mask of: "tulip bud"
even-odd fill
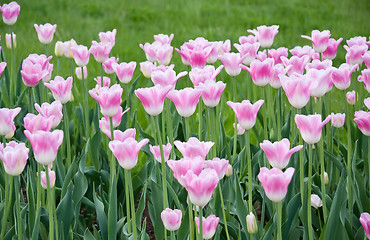
[[[327,172],[324,172],[324,181],[325,185],[328,185],[329,183],[329,178]]]
[[[224,174],[228,177],[232,176],[233,172],[233,169],[231,164],[229,164],[227,168],[226,174]]]
[[[251,213],[246,216],[247,227],[248,233],[253,234],[257,233],[258,232],[258,228],[255,216],[252,212],[249,212]]]
[[[75,72],[76,75],[79,80],[82,80],[82,74],[81,67],[76,67]],[[83,78],[86,79],[87,77],[87,69],[85,65],[83,68]]]
[[[245,129],[241,127],[239,123],[237,125],[237,135],[243,135],[245,133]],[[235,123],[233,123],[233,127],[235,128]]]
[[[354,91],[349,91],[351,92],[347,92],[346,95],[348,103],[352,105],[355,105],[356,99],[356,92]]]
[[[64,54],[64,43],[60,41],[57,41],[55,44],[55,55],[58,57],[62,57]]]
[[[49,169],[48,171],[49,177],[49,184],[50,188],[53,188],[55,184],[56,174],[55,176],[55,171],[53,171]],[[41,186],[45,189],[47,189],[47,180],[45,171],[41,171]]]
[[[6,45],[8,49],[16,48],[16,34],[14,33],[10,34],[7,34],[5,35]],[[11,40],[11,35],[13,35],[13,43]]]
[[[322,201],[319,196],[315,194],[311,194],[311,206],[317,209],[317,208],[322,207]]]

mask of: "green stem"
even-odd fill
[[[81,67],[82,76],[82,80],[84,95],[85,96],[84,103],[84,109],[85,125],[86,143],[90,137],[90,132],[89,119],[89,115],[88,98],[88,92],[85,79],[84,78],[83,67]]]
[[[6,174],[6,178],[8,179],[8,185],[6,195],[7,195],[5,201],[5,209],[2,222],[2,229],[0,235],[0,239],[3,239],[6,229],[7,225],[7,221],[9,213],[9,211],[12,205],[12,201],[13,181],[13,177]]]
[[[66,103],[63,107],[64,123],[64,129],[66,137],[65,136],[66,141],[67,153],[67,162],[66,160],[67,169],[69,169],[71,164],[71,151],[70,138],[69,125],[68,112],[67,108],[67,104]]]
[[[48,44],[45,44],[45,55],[48,56]]]
[[[235,123],[234,130],[234,134],[233,151],[233,155],[231,163],[231,165],[236,158],[237,146],[237,127],[238,121],[235,113],[234,118],[234,125]],[[236,88],[236,82],[235,77],[232,78],[233,86],[233,101],[236,102],[237,89]]]
[[[202,138],[202,123],[203,115],[202,117],[203,109],[203,105],[202,101],[199,101],[198,106],[199,114],[198,112],[199,122],[198,137],[198,138],[201,142]]]
[[[54,219],[55,223],[58,223],[57,218],[55,203],[55,188],[53,188],[52,190],[52,194],[53,200],[52,198],[53,209]],[[60,239],[59,238],[58,229],[58,224],[55,224],[55,230],[56,240]]]
[[[13,39],[13,31],[12,26],[10,26],[11,38],[11,51],[10,49],[11,55],[11,64],[12,62],[10,69],[11,70],[10,75],[10,83],[9,88],[10,86],[10,91],[13,91],[15,93],[16,88],[15,83],[16,83],[15,78],[14,68],[15,64],[15,55],[14,51],[15,51]],[[14,105],[13,104],[13,100],[12,98],[13,94],[9,94],[10,101],[10,104]]]
[[[228,231],[227,220],[226,216],[224,203],[222,190],[221,187],[220,183],[219,182],[218,186],[220,197],[222,207],[222,211],[224,222],[225,229],[227,240],[229,240],[230,239]]]
[[[126,108],[129,108],[130,107],[129,98],[129,91],[128,84],[124,84],[124,90],[126,94]],[[130,126],[130,111],[129,111],[125,114],[127,114],[127,128],[131,127]]]
[[[170,101],[169,99],[165,99],[165,108],[166,120],[168,127],[168,133],[170,142],[172,146],[171,151],[171,159],[174,159],[174,146],[173,141],[174,143],[173,134],[173,129],[171,115],[171,110]]]
[[[202,240],[203,240],[203,207],[201,206],[199,206],[199,239]]]
[[[16,205],[17,223],[17,230],[18,240],[22,240],[23,239],[22,234],[23,234],[22,227],[22,221],[20,213],[20,196],[18,195],[22,194],[20,192],[20,176],[18,177],[14,177],[15,179],[15,183],[14,188],[15,186]]]
[[[277,140],[280,141],[281,139],[281,109],[282,95],[281,88],[278,89],[277,102],[277,107],[276,105],[277,109]]]
[[[57,60],[57,76],[59,76],[60,72],[60,61],[61,57],[58,57]]]
[[[208,107],[206,107],[207,111],[207,118],[208,132],[207,130],[208,136],[208,141],[212,141],[212,131],[210,112],[210,108]],[[213,152],[210,152],[210,156],[212,153]]]
[[[186,119],[184,116],[185,126],[185,133],[186,131],[185,136],[185,140],[187,141],[190,137],[191,132],[190,131],[189,121],[187,117]]]
[[[138,239],[137,236],[136,220],[135,207],[135,201],[133,191],[132,181],[131,174],[131,170],[128,170],[129,180],[130,198],[131,211],[132,217],[132,227],[133,231],[134,239]],[[165,236],[165,239],[167,239],[167,236]]]
[[[188,202],[188,207],[189,215],[188,213],[189,218],[190,234],[189,232],[190,238],[190,240],[193,240],[194,238],[194,227],[193,210],[192,211],[193,207],[193,206],[190,200],[188,198],[189,204]]]
[[[282,201],[279,201],[277,204],[277,238],[278,240],[282,240],[282,230],[281,232],[282,228]]]
[[[250,146],[250,134],[249,130],[246,130],[245,134],[246,146],[247,157],[248,171],[248,202],[249,212],[253,212],[252,197],[252,183],[253,179],[252,174],[251,153]]]
[[[131,206],[130,208],[130,203],[129,181],[130,178],[128,170],[125,169],[124,171],[125,181],[125,191],[126,197],[125,195],[126,200],[126,204],[127,220],[127,227],[128,233],[131,233],[131,220],[130,222],[131,216],[130,212]]]
[[[174,231],[171,231],[171,240],[176,240]]]
[[[351,115],[351,109],[348,108],[348,103],[346,102],[346,98],[344,95],[345,112],[346,116],[347,134],[347,182],[348,200],[349,220],[350,226],[352,226],[352,213],[353,209],[352,208],[353,203],[352,196],[352,173],[351,169],[352,163],[351,158],[352,149],[351,128],[351,120],[352,122]]]
[[[111,186],[113,185],[113,181],[115,181],[114,176],[115,178],[116,172],[116,162],[115,157],[112,151],[112,158],[110,162],[110,168]],[[110,117],[109,116],[110,124],[111,139],[112,141],[114,140],[114,136],[113,131],[114,130],[113,123],[113,119],[114,118]]]
[[[169,206],[168,203],[167,187],[166,172],[166,167],[164,157],[163,147],[163,143],[160,135],[159,122],[159,116],[157,119],[157,127],[159,144],[161,156],[162,177],[163,191],[163,208],[165,209]]]
[[[264,106],[262,109],[263,113],[263,121],[264,135],[264,139],[268,139],[268,135],[267,120],[267,107]],[[262,98],[265,102],[266,100],[265,91],[265,87],[262,87]]]
[[[29,103],[28,108],[29,108],[28,111],[29,113],[33,113],[33,108],[32,93],[32,87],[29,87],[29,96],[28,105]]]
[[[218,126],[217,125],[212,128],[212,124],[210,127],[211,127],[213,137],[212,141],[215,143],[212,149],[212,153],[213,157],[215,157],[217,156],[218,142],[218,138],[219,134],[218,136],[217,131]],[[217,108],[212,108],[214,109],[210,109],[214,113],[211,113],[211,123],[215,123],[216,125],[215,117],[215,113],[216,115],[215,110]]]
[[[49,168],[50,167],[46,166],[46,172],[47,190],[47,197],[49,216],[49,238],[50,240],[54,239],[54,220],[53,215],[54,217],[53,210],[53,201],[52,192],[50,187],[49,172]]]
[[[312,240],[313,238],[312,226],[311,207],[311,191],[312,173],[312,146],[313,145],[309,144],[308,161],[308,184],[307,201],[307,205],[308,229],[309,240]]]

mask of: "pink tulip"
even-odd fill
[[[321,121],[322,116],[320,114],[308,115],[302,115],[296,114],[295,117],[295,122],[299,130],[304,141],[308,144],[314,144],[318,142],[319,142],[322,133],[322,129],[326,123],[327,124],[331,119],[330,115],[323,121]]]
[[[237,125],[237,135],[243,135],[245,133],[245,129],[241,127],[239,123]],[[233,123],[233,127],[235,128],[235,123]]]
[[[24,143],[18,143],[14,141],[10,141],[12,142],[7,143],[5,149],[3,145],[4,144],[0,144],[0,159],[2,160],[4,165],[4,169],[6,173],[12,176],[16,176],[20,175],[23,171],[27,163],[28,156],[29,150]]]
[[[64,104],[70,101],[71,99],[73,83],[73,78],[69,77],[65,80],[61,77],[60,76],[56,76],[54,80],[53,80],[48,83],[44,83],[44,85],[50,89],[52,93],[55,100],[59,100],[62,104]]]
[[[229,105],[233,110],[234,111],[240,125],[242,127],[246,130],[250,129],[255,125],[257,114],[260,108],[264,102],[264,100],[259,100],[253,104],[248,100],[244,100],[240,103],[236,103],[229,101],[227,101],[227,105]]]
[[[85,79],[87,79],[87,69],[85,65],[83,68],[83,75],[82,77],[82,72],[81,67],[76,67],[75,70],[76,77],[80,80]]]
[[[15,49],[17,45],[16,42],[16,34],[12,32],[11,34],[5,34],[6,47],[9,49]]]
[[[261,62],[267,59],[267,52],[265,48],[263,51],[259,51],[257,54],[257,60],[261,61]]]
[[[203,68],[196,68],[192,69],[189,73],[189,77],[195,87],[199,86],[200,83],[204,83],[208,80],[216,81],[216,78],[224,66],[223,65],[219,66],[216,70],[215,67],[212,65],[208,65]]]
[[[313,30],[311,34],[311,37],[303,35],[301,37],[309,40],[312,41],[313,47],[315,51],[316,52],[321,53],[325,51],[327,49],[329,41],[330,35],[331,35],[330,32],[331,31],[325,30],[321,32],[317,30]]]
[[[331,113],[331,120],[332,126],[333,126],[337,128],[339,128],[343,126],[345,121],[345,113],[335,113],[337,114]]]
[[[157,61],[157,57],[156,52],[157,54],[157,50],[162,44],[159,42],[156,41],[151,44],[150,43],[140,44],[139,43],[140,48],[142,48],[145,53],[146,57],[148,61],[153,62]]]
[[[340,43],[342,42],[343,38],[338,38],[340,39],[336,40],[332,38],[330,38],[328,42],[328,44],[327,48],[322,54],[322,55],[324,59],[328,59],[332,60],[336,57],[337,51],[337,49]]]
[[[301,57],[293,56],[289,59],[283,56],[282,55],[281,59],[285,67],[287,67],[290,65],[292,66],[288,72],[289,77],[290,76],[294,74],[294,73],[303,74],[306,66],[309,61],[310,61],[310,57],[306,55],[305,55]]]
[[[177,141],[179,140],[174,141],[174,144],[181,153],[182,154],[184,158],[194,158],[199,156],[200,157],[201,157],[204,161],[209,151],[212,147],[214,144],[214,142],[206,142],[200,141],[196,138],[194,137],[190,137],[187,142],[183,142]]]
[[[122,103],[122,95],[123,91],[122,87],[118,84],[115,84],[109,88],[108,87],[104,87],[100,88],[96,93],[94,90],[90,90],[89,93],[93,98],[99,102],[102,114],[109,117],[112,117],[118,113],[119,111],[120,104]]]
[[[252,44],[258,42],[258,38],[254,35],[249,35],[247,36],[240,36],[239,39],[240,44],[242,45],[246,43],[248,43]]]
[[[114,73],[113,65],[114,65],[115,63],[116,65],[119,60],[120,59],[113,57],[111,57],[109,58],[102,63],[103,68],[104,70],[107,74],[111,74]]]
[[[53,188],[55,184],[56,176],[55,171],[51,170],[51,169],[48,170],[49,178],[49,187],[52,188]],[[41,178],[40,176],[41,182],[41,186],[45,189],[47,189],[47,181],[46,172],[44,171],[39,172],[41,173]]]
[[[109,147],[110,149],[113,153],[121,167],[127,170],[131,170],[132,168],[136,166],[138,159],[138,155],[141,148],[149,142],[149,140],[148,139],[144,139],[139,142],[137,142],[133,137],[132,139],[131,137],[126,139],[122,142],[118,140],[114,140],[109,142]]]
[[[135,138],[136,133],[136,129],[134,128],[131,128],[127,129],[123,132],[119,130],[114,130],[113,135],[114,135],[114,139],[118,141],[123,142],[127,139],[130,138]]]
[[[171,68],[169,68],[163,71],[159,70],[153,70],[151,74],[151,79],[155,85],[170,86],[173,88],[174,88],[178,79],[186,75],[187,73],[186,71],[182,72],[180,72],[176,77],[176,72]]]
[[[154,65],[153,63],[149,61],[144,61],[146,62],[141,62],[140,65],[140,70],[144,76],[144,77],[149,78],[151,77],[151,75],[153,67],[155,67],[155,63]]]
[[[160,146],[155,146],[149,145],[151,153],[153,154],[155,160],[156,160],[160,163],[162,162],[161,157]],[[164,158],[165,163],[169,158],[172,148],[172,147],[171,143],[167,143],[167,145],[162,145],[163,148]]]
[[[103,116],[99,121],[99,127],[103,133],[104,132],[111,140],[110,122],[110,120],[108,116]],[[113,128],[117,128],[120,124],[121,123],[122,117],[128,110],[129,112],[129,108],[123,112],[123,110],[121,106],[120,105],[118,113],[112,117]]]
[[[31,61],[34,64],[40,64],[42,68],[42,72],[46,75],[42,78],[43,82],[47,82],[50,80],[51,74],[53,70],[53,64],[50,64],[51,56],[49,57],[43,54],[40,55],[36,54],[30,54],[27,58],[27,60]]]
[[[135,90],[135,95],[139,98],[143,105],[144,109],[148,114],[152,116],[156,116],[160,114],[163,110],[164,101],[166,97],[167,94],[171,91],[172,87],[171,85],[170,85],[163,87],[160,85],[155,85],[155,86],[148,88],[142,88]]]
[[[225,53],[230,52],[231,48],[231,45],[230,40],[226,40],[225,42],[220,41],[210,42],[212,49],[207,59],[207,63],[211,64],[215,63],[218,59],[219,55],[223,55]]]
[[[100,42],[92,41],[92,45],[89,50],[89,51],[94,57],[97,62],[102,63],[106,61],[109,57],[109,55],[113,46],[109,43]]]
[[[365,99],[364,98],[364,102],[365,106],[369,109],[367,110],[370,110],[370,97],[369,97]]]
[[[189,117],[195,112],[197,104],[198,104],[200,96],[201,96],[202,92],[199,88],[195,89],[191,88],[184,88],[186,89],[178,90],[174,90],[170,91],[167,95],[167,98],[171,100],[174,103],[177,110],[179,114],[180,115],[186,118]]]
[[[25,135],[31,143],[36,161],[43,165],[48,165],[53,162],[56,158],[58,150],[63,141],[63,130],[55,130],[52,132],[43,131],[39,131],[32,133],[26,129],[24,132]]]
[[[228,178],[229,177],[232,176],[233,172],[233,169],[231,164],[228,164],[227,170],[225,174]]]
[[[344,47],[347,52],[345,58],[347,63],[351,66],[358,64],[360,66],[362,65],[363,61],[362,57],[366,52],[368,48],[368,46],[366,45],[355,45],[351,47],[349,47],[345,45]]]
[[[279,26],[277,25],[267,26],[263,25],[258,27],[257,26],[257,30],[248,30],[248,32],[254,34],[257,38],[262,48],[270,48],[273,43],[275,37],[278,32]]]
[[[358,76],[358,81],[363,82],[364,84],[365,89],[370,93],[370,69],[366,69],[362,71],[361,70],[361,74],[362,75]]]
[[[70,40],[65,42],[64,42],[63,46],[64,56],[70,59],[74,58],[77,64],[76,58],[81,59],[80,61],[84,62],[88,57],[86,57],[87,53],[89,57],[89,53],[90,54],[87,49],[81,47],[85,47],[81,45],[77,45],[76,41],[73,39]],[[78,51],[77,49],[78,55],[81,55],[81,57],[79,56],[74,57],[73,49],[74,47],[78,47]],[[87,64],[87,63],[83,65],[84,66],[88,65]],[[77,65],[79,65],[78,63]],[[88,60],[87,61],[88,63]]]
[[[355,105],[356,101],[356,93],[353,89],[353,91],[347,92],[346,95],[347,100],[350,105]]]
[[[218,176],[219,180],[221,180],[225,175],[228,169],[229,163],[229,161],[225,159],[215,158],[211,159],[213,160],[209,160],[205,161],[205,168],[212,169],[214,169],[216,172]]]
[[[53,116],[48,117],[44,117],[41,115],[35,115],[31,113],[29,113],[23,118],[24,124],[24,128],[30,132],[30,133],[34,133],[40,130],[41,131],[50,131],[52,127],[53,122],[55,117]]]
[[[113,31],[101,32],[98,34],[99,36],[100,41],[104,43],[105,44],[109,44],[113,47],[115,44],[115,39],[117,31],[116,29],[111,30]]]
[[[0,8],[0,10],[2,14],[4,23],[8,25],[12,25],[16,22],[20,11],[20,7],[17,2],[13,1],[8,4],[3,4]]]
[[[133,76],[134,71],[136,67],[136,62],[130,61],[132,62],[127,63],[123,62],[119,64],[116,64],[118,63],[112,65],[113,69],[117,76],[120,82],[125,83],[123,84],[128,84],[131,80]]]
[[[245,43],[240,45],[238,44],[234,44],[234,47],[238,50],[242,57],[244,57],[243,63],[249,66],[253,60],[255,60],[257,57],[257,52],[260,46],[261,45],[257,42],[255,43]]]
[[[278,76],[282,75],[285,76],[289,70],[292,66],[290,64],[289,66],[285,68],[283,64],[275,64],[273,67],[272,71],[272,75],[270,80],[269,82],[270,86],[276,89],[278,89],[282,86],[281,84],[280,77]]]
[[[156,58],[159,64],[164,65],[168,65],[170,62],[172,57],[173,51],[173,47],[172,47],[168,44],[166,44],[159,47],[158,48],[156,52]]]
[[[185,187],[184,182],[182,178],[182,176],[184,176],[190,171],[195,174],[198,175],[201,173],[204,167],[204,159],[198,156],[191,158],[183,158],[179,160],[168,160],[167,163],[168,167],[172,170],[174,174],[174,178],[178,181],[181,186]]]
[[[174,33],[170,34],[170,36],[164,34],[160,34],[154,35],[154,37],[155,41],[159,42],[163,45],[167,44],[171,44],[172,39],[174,38],[174,34],[172,34]]]
[[[41,108],[39,104],[35,103],[35,108],[42,117],[48,118],[52,117],[55,119],[54,120],[51,127],[54,128],[56,128],[59,124],[63,116],[62,109],[63,107],[60,101],[58,99],[50,104],[46,102],[44,103],[42,103]]]
[[[342,63],[339,68],[332,68],[332,80],[336,88],[337,88],[340,90],[344,90],[348,88],[350,86],[351,82],[351,75],[356,68],[358,68],[358,66],[357,64],[351,67],[346,63]]]
[[[163,224],[168,231],[175,231],[179,229],[181,225],[182,213],[180,210],[176,209],[173,210],[169,208],[167,208],[161,212],[161,217]]]
[[[26,58],[23,62],[22,65],[21,76],[22,74],[22,79],[24,83],[27,87],[32,87],[37,85],[41,79],[47,76],[48,75],[48,71],[47,70],[43,70],[42,65],[38,63],[33,63],[30,59]]]
[[[101,80],[101,76],[99,76],[93,79],[97,82],[95,83],[97,83],[95,88],[98,90],[99,89],[103,87],[108,87],[109,89],[111,81],[109,77],[107,77],[103,76],[103,83]]]
[[[83,67],[87,65],[89,61],[90,53],[87,47],[82,45],[76,45],[71,47],[71,50],[73,54],[73,57],[76,63],[79,67]]]
[[[225,53],[224,55],[219,57],[225,67],[225,69],[228,75],[234,77],[240,74],[241,71],[240,64],[242,64],[244,60],[247,56],[241,56],[240,53]]]
[[[370,214],[366,212],[362,213],[360,217],[360,221],[364,229],[366,235],[369,240],[370,238]]]
[[[219,180],[217,173],[214,169],[205,169],[198,175],[194,174],[190,169],[184,176],[181,176],[188,194],[190,201],[195,205],[200,207],[204,207],[210,200],[212,196],[213,192],[217,185]]]
[[[368,69],[370,68],[370,51],[365,52],[362,56],[362,59]]]
[[[306,45],[306,46],[301,47],[299,46],[294,47],[293,49],[289,50],[292,54],[292,55],[297,57],[300,58],[304,56],[308,56],[309,58],[308,62],[309,61],[312,59],[320,59],[320,57],[319,53],[316,53],[314,49],[311,47]]]
[[[370,112],[366,112],[361,110],[360,111],[356,111],[354,115],[354,121],[357,123],[358,127],[363,134],[367,136],[370,136]]]
[[[310,98],[312,92],[316,85],[315,85],[303,75],[296,74],[292,74],[294,75],[287,77],[283,75],[279,75],[282,86],[290,104],[294,107],[298,109],[303,108],[308,102]]]
[[[270,49],[268,50],[269,58],[273,58],[275,64],[279,64],[282,63],[281,58],[283,56],[288,57],[288,48],[282,47],[281,47],[277,49]]]
[[[311,206],[317,209],[320,207],[322,207],[322,201],[319,196],[315,194],[311,194]]]
[[[7,63],[5,62],[0,62],[0,77],[1,75],[2,74],[4,70],[7,65]],[[0,49],[1,51],[1,47]]]
[[[284,172],[281,170],[277,168],[267,169],[266,167],[262,167],[258,175],[258,178],[261,183],[266,194],[269,199],[274,202],[278,202],[282,201],[285,197],[287,192],[288,186],[291,180],[294,173],[295,169],[290,167]]]
[[[255,60],[251,62],[250,68],[243,65],[240,65],[241,68],[249,72],[254,83],[258,86],[263,86],[267,85],[272,77],[273,72],[274,60],[275,59],[269,58],[263,61]]]
[[[312,85],[317,86],[313,88],[313,90],[310,96],[317,97],[322,97],[325,93],[330,91],[332,88],[333,82],[331,76],[331,68],[329,68],[325,70],[318,70],[314,68],[313,69],[309,69],[306,74],[306,79],[310,79],[311,82],[312,80]]]
[[[346,41],[347,45],[350,47],[355,46],[353,45],[363,46],[361,45],[366,45],[366,37],[358,36],[354,37],[353,37]]]
[[[14,109],[2,108],[0,108],[0,135],[6,136],[9,132],[13,131],[14,122],[14,118],[18,115],[22,108],[18,107]]]
[[[219,223],[219,218],[214,215],[209,215],[207,218],[203,217],[202,220],[202,231],[203,239],[208,240],[206,239],[211,239],[214,235],[216,231],[218,223]],[[199,233],[199,226],[200,222],[198,217],[195,217],[195,221],[197,225],[198,231]]]
[[[319,59],[315,59],[311,61],[313,62],[307,64],[305,68],[307,70],[313,69],[320,70],[325,70],[332,67],[332,61],[328,59],[321,61]]]
[[[47,23],[43,25],[39,24],[41,25],[34,24],[38,37],[39,41],[43,44],[49,44],[53,39],[55,31],[57,26],[56,24],[52,25],[49,23]]]
[[[200,83],[199,86],[199,90],[200,88],[202,92],[201,93],[202,99],[205,105],[209,107],[214,107],[218,105],[221,98],[221,96],[226,87],[226,84],[221,81],[215,82],[212,80],[208,80],[204,83]]]
[[[255,214],[254,216],[253,212],[249,212],[251,213],[247,215],[246,218],[247,227],[248,233],[253,234],[257,233],[258,231],[258,226],[257,224]]]
[[[280,141],[277,141],[273,143],[267,140],[264,140],[263,143],[259,143],[261,148],[265,153],[270,164],[273,168],[277,168],[281,169],[285,168],[288,164],[291,157],[293,153],[297,152],[303,148],[303,145],[299,145],[289,150],[290,146],[290,141],[286,138],[285,138]]]

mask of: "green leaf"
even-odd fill
[[[73,216],[73,214],[71,211],[73,208],[73,202],[72,198],[73,184],[69,183],[66,194],[64,196],[61,200],[56,210],[57,218],[59,226],[63,225],[64,226],[59,228],[63,235],[63,236],[67,236],[69,235],[69,231]]]
[[[84,237],[84,239],[87,240],[95,240],[94,236],[92,234],[88,228],[85,230]]]
[[[101,230],[101,234],[104,240],[107,240],[108,238],[108,228],[107,219],[106,215],[104,211],[104,207],[103,203],[99,200],[95,191],[95,186],[93,195],[95,207],[96,208],[97,218],[100,230]]]
[[[113,184],[111,185],[110,190],[109,204],[108,215],[108,239],[116,239],[117,216],[117,189],[116,176],[114,176]]]
[[[141,226],[141,222],[143,213],[144,212],[146,199],[147,185],[145,184],[143,189],[142,192],[137,209],[136,210],[136,220],[137,224],[136,224],[138,227]]]

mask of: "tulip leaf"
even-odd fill
[[[68,186],[66,193],[59,203],[57,208],[56,211],[58,223],[61,226],[63,223],[63,228],[59,228],[64,236],[68,236],[71,222],[72,222],[73,214],[71,214],[71,209],[73,209],[73,202],[72,197],[73,185],[71,182]]]
[[[104,206],[101,200],[99,200],[95,191],[95,186],[93,195],[94,201],[95,206],[97,215],[97,220],[101,231],[101,235],[104,240],[107,240],[108,238],[108,228],[107,219],[106,215],[104,211]]]
[[[87,240],[95,240],[94,236],[92,234],[88,228],[85,230],[84,237],[84,239]]]
[[[114,175],[113,182],[113,183],[110,188],[109,206],[108,213],[108,239],[114,239],[116,238],[117,218],[117,190],[116,175]]]
[[[157,240],[158,239],[164,239],[164,228],[163,224],[161,220],[161,213],[163,209],[163,201],[162,190],[160,186],[156,183],[152,181],[150,181],[151,196],[150,197],[151,204],[148,203],[149,210],[150,216],[151,219],[154,227],[154,232]]]

